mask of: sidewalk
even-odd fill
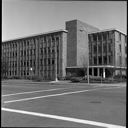
[[[14,83],[12,84],[17,83],[21,84],[19,83],[31,84],[42,84],[57,85],[71,85],[84,86],[124,86],[125,87],[126,86],[126,82],[118,83],[109,84],[103,83],[91,83],[88,85],[88,83],[81,83],[77,82],[79,83],[74,83],[68,80],[62,81],[56,81],[58,82],[52,81],[48,81],[38,82],[29,80],[21,79],[23,80],[16,79],[12,79],[10,80],[3,80],[2,83],[11,83],[9,84]]]

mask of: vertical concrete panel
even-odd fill
[[[126,62],[125,57],[125,37],[122,33],[121,35],[121,46],[122,58],[122,66],[125,67],[126,65],[126,63],[125,60]]]
[[[39,39],[36,39],[35,43],[36,47],[35,50],[36,48],[36,53],[35,57],[36,55],[35,66],[36,66],[35,69],[35,75],[38,75],[39,69],[39,65],[38,67],[39,63],[39,54],[38,56],[39,52],[39,46],[38,48],[39,44]]]
[[[88,32],[96,31],[99,30],[99,29],[90,25],[85,23],[78,20],[77,21],[77,66],[83,66],[83,63],[88,63],[89,55],[89,46],[88,41],[89,43],[88,38]]]
[[[72,20],[74,21],[67,21],[66,24],[66,30],[68,31],[67,40],[67,67],[76,66],[77,64],[77,20]]]
[[[120,66],[119,59],[119,54],[120,56],[119,49],[119,42],[120,44],[119,39],[119,34],[116,30],[115,32],[115,66]]]
[[[62,68],[61,66],[62,72],[62,77],[66,76],[66,72],[67,62],[67,33],[64,33],[63,31],[62,36]]]

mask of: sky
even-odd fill
[[[127,30],[127,5],[126,1],[57,1],[29,0],[2,0],[2,41],[28,36],[35,34],[39,34],[42,33],[61,29],[65,29],[65,21],[69,21],[72,20],[77,19],[94,26],[99,28],[100,30],[107,29],[115,28],[120,31],[126,34]]]

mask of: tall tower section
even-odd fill
[[[89,53],[88,36],[88,32],[92,32],[100,30],[99,29],[83,22],[78,20],[73,20],[71,21],[67,21],[66,24],[66,30],[68,31],[67,38],[67,67],[82,66],[83,62],[83,58],[84,59],[84,63],[87,63],[89,55],[88,53]]]

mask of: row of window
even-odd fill
[[[112,46],[113,45],[109,44],[108,45],[108,48],[107,48],[107,45],[107,44],[103,44],[103,50],[102,47],[101,45],[96,46],[98,45],[93,45],[93,53],[96,54],[97,52],[97,47],[98,49],[98,53],[102,53],[102,50],[104,54],[105,52],[106,54],[107,50],[108,49],[108,53],[109,52],[112,52]]]
[[[29,56],[33,55],[36,55],[36,49],[29,49],[31,50],[27,49],[29,50],[21,50],[20,53],[21,58],[22,56],[31,55]],[[55,53],[55,49],[53,48],[40,48],[40,54],[46,54],[53,53],[51,54]],[[13,52],[7,52],[3,53],[2,52],[3,56],[9,56],[10,53],[10,57],[17,57],[17,51],[11,51]],[[59,54],[59,47],[57,47],[57,51]]]
[[[103,57],[103,63],[102,63],[102,57],[98,57],[98,60],[97,57],[93,57],[93,63],[94,65],[97,65],[97,62],[99,65],[102,65],[102,64],[112,64],[112,56],[108,56],[108,60],[107,60],[107,56],[105,56]],[[107,61],[108,61],[108,62]]]
[[[55,74],[54,70],[49,70],[45,71],[44,69],[44,71],[40,70],[40,74],[44,76],[51,76],[52,75],[53,76],[54,72]],[[35,70],[34,69],[31,73],[29,70],[25,71],[26,70],[21,70],[20,73],[21,76],[34,75],[35,74]],[[6,73],[6,75],[10,75],[11,76],[20,74],[17,72],[17,70],[13,71],[10,71]]]
[[[22,46],[23,47],[29,46],[36,47],[36,41],[40,42],[40,44],[50,44],[52,41],[52,43],[56,41],[58,45],[59,39],[59,37],[44,36],[44,37],[39,38],[38,36],[38,38],[34,38],[28,39],[26,41],[26,39],[18,41],[15,41],[2,43],[2,51],[4,49],[17,48],[18,42],[21,49]]]
[[[45,65],[43,66],[48,65],[54,65],[55,63],[55,59],[48,58],[46,59],[45,57],[44,59],[40,59],[40,65]],[[20,64],[21,67],[25,66],[29,67],[27,66],[33,66],[31,65],[35,66],[36,65],[35,60],[26,61],[22,61],[21,59]],[[10,67],[17,67],[17,61],[10,61],[9,66]]]
[[[112,39],[113,37],[113,32],[109,31],[111,32],[107,32],[99,33],[89,34],[89,40],[92,41],[101,41],[105,40],[105,41],[109,39]]]

